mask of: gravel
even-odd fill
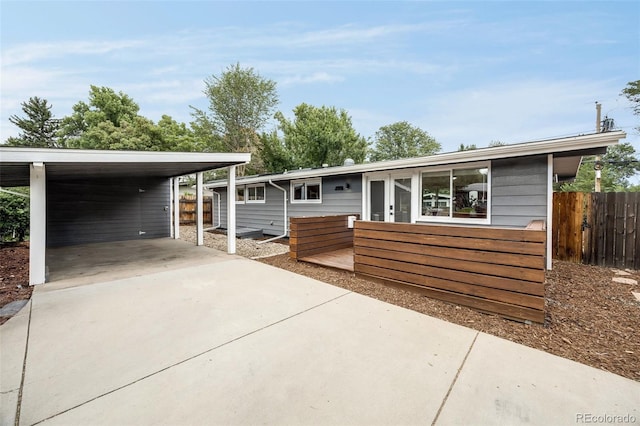
[[[247,258],[256,259],[277,255],[289,252],[289,248],[286,240],[275,240],[280,242],[276,242],[258,243],[261,241],[242,238],[236,238],[236,254]],[[204,233],[204,246],[227,252],[227,236],[223,233],[218,231]],[[180,239],[190,242],[196,243],[196,226],[180,226]]]

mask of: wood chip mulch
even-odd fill
[[[613,282],[612,278],[618,276],[615,269],[554,261],[553,270],[546,273],[546,320],[544,325],[530,325],[475,311],[471,309],[427,298],[410,291],[393,288],[357,276],[353,273],[331,269],[290,259],[288,253],[259,260],[262,262],[325,282],[402,307],[503,338],[635,380],[640,382],[640,304],[631,293],[640,291],[639,284],[626,284]],[[627,270],[624,278],[633,279],[640,283],[640,271]]]

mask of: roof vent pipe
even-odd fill
[[[356,163],[355,162],[354,160],[350,158],[346,158],[344,161],[343,165],[346,166],[352,166]]]

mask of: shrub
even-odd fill
[[[0,191],[0,242],[17,241],[23,241],[29,229],[29,200],[28,198]],[[14,188],[12,191],[28,195],[29,191],[28,188]]]

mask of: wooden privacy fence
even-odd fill
[[[180,207],[180,225],[191,224],[196,224],[197,202],[195,196],[182,196],[179,201]],[[203,223],[208,224],[212,224],[212,197],[205,196],[203,199]]]
[[[355,224],[354,241],[355,260],[354,267],[356,273],[374,278],[388,284],[412,289],[432,298],[458,304],[513,319],[543,323],[545,317],[544,306],[545,254],[546,231],[534,230],[390,223],[359,221]]]
[[[359,219],[359,215],[356,214],[352,215],[341,215],[310,217],[290,217],[290,236],[289,240],[290,252],[290,258],[297,259],[312,255],[354,246],[353,245],[353,229],[348,228],[348,216],[355,216]]]
[[[595,265],[623,268],[640,269],[640,239],[638,235],[640,226],[640,193],[554,193],[553,212],[553,239],[552,244],[553,258]]]

